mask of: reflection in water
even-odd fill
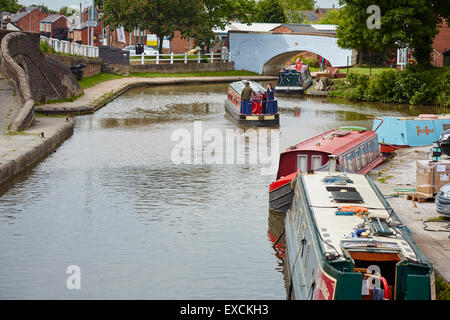
[[[225,116],[224,103],[227,91],[227,84],[185,85],[153,87],[130,90],[94,114],[77,117],[74,135],[56,151],[36,166],[0,189],[0,298],[117,299],[285,299],[284,239],[272,247],[284,226],[281,218],[268,213],[268,186],[275,176],[261,175],[262,164],[240,163],[176,165],[172,162],[171,152],[176,144],[170,137],[176,129],[185,129],[192,133],[194,122],[201,121],[204,129],[215,129],[221,133],[238,128]],[[346,125],[371,127],[372,121],[366,115],[406,115],[420,112],[398,107],[383,108],[378,105],[334,102],[321,99],[280,98],[280,145],[278,151],[327,130]],[[82,291],[67,290],[65,286],[67,265],[79,264],[82,274]],[[247,146],[242,151],[247,159],[254,150]],[[273,140],[267,141],[269,149]]]

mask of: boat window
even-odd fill
[[[352,171],[353,171],[353,167],[352,158],[351,154],[348,154],[347,157],[347,168]]]
[[[361,147],[362,163],[363,168],[367,163],[367,156],[366,147],[364,146]]]
[[[322,160],[322,156],[314,155],[311,158],[312,166],[311,164],[311,169],[315,170],[316,169],[320,168],[321,166]]]
[[[360,163],[361,159],[360,158],[360,153],[358,149],[356,152],[355,150],[355,157],[356,165],[356,169],[359,170],[360,168]]]
[[[302,172],[307,172],[308,156],[306,155],[298,155],[297,166],[297,170],[300,170]]]

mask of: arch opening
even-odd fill
[[[291,51],[280,54],[273,57],[266,62],[263,66],[262,75],[277,76],[280,70],[284,67],[286,63],[294,57],[299,54],[305,54],[304,56],[312,59],[317,58],[315,59],[319,60],[321,56],[315,52],[303,50],[297,50],[295,51]],[[332,65],[327,58],[328,57],[324,57],[327,61],[330,66]]]

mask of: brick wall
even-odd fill
[[[272,30],[270,30],[274,33],[292,33],[292,31],[286,27],[282,25],[277,27]]]
[[[433,49],[434,49],[440,53],[438,57],[436,53],[436,66],[443,66],[443,54],[446,50],[450,50],[450,29],[448,24],[444,22],[439,28],[439,32],[436,36],[433,43]],[[433,55],[432,53],[431,58],[432,64],[434,61],[434,53]]]
[[[95,59],[91,59],[83,57],[79,57],[63,56],[55,54],[45,54],[49,57],[62,63],[69,68],[73,65],[78,64],[84,64],[87,66],[83,70],[83,77],[90,77],[99,74],[101,71],[101,67],[102,61]]]
[[[174,36],[175,37],[171,40],[171,44],[172,50],[175,54],[178,53],[184,53],[194,48],[194,41],[189,39],[185,39],[181,38],[181,34],[179,31],[175,31]]]
[[[57,29],[62,28],[67,28],[67,20],[65,17],[61,16],[60,18],[51,24],[51,36],[52,38],[54,34]]]
[[[40,9],[36,9],[18,21],[17,24],[20,29],[25,32],[40,32],[40,21],[44,19],[48,16],[48,14],[39,10]]]

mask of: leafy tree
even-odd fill
[[[256,7],[256,11],[252,22],[269,23],[285,23],[288,21],[283,9],[282,5],[279,0],[262,0],[257,3]]]
[[[326,14],[320,19],[316,22],[314,23],[321,24],[328,24],[339,25],[342,19],[342,17],[343,11],[338,9],[331,9],[333,10],[328,10]]]
[[[159,38],[159,51],[162,52],[162,41],[164,37],[173,38],[175,31],[179,31],[184,38],[193,37],[198,45],[208,45],[214,37],[212,28],[225,26],[228,21],[232,19],[237,19],[248,20],[246,13],[250,3],[248,0],[132,0],[103,0],[102,17],[103,24],[114,30],[122,25],[126,31],[131,32],[136,28],[142,30],[149,30]]]
[[[15,13],[23,9],[23,6],[19,4],[17,0],[0,0],[0,12],[4,12]]]
[[[381,11],[380,28],[369,28],[367,22],[370,15],[367,12],[367,8],[373,4],[373,0],[340,0],[341,5],[345,4],[340,15],[341,19],[337,29],[338,45],[344,48],[363,49],[371,51],[380,51],[391,48],[404,46],[408,46],[414,51],[414,55],[419,65],[429,65],[433,40],[438,31],[437,26],[444,18],[448,19],[450,6],[448,0],[406,0],[400,1],[380,0],[376,2]]]
[[[284,10],[285,15],[289,23],[299,23],[304,22],[305,18],[300,12],[300,10],[313,10],[315,1],[313,0],[280,0],[280,2]]]

